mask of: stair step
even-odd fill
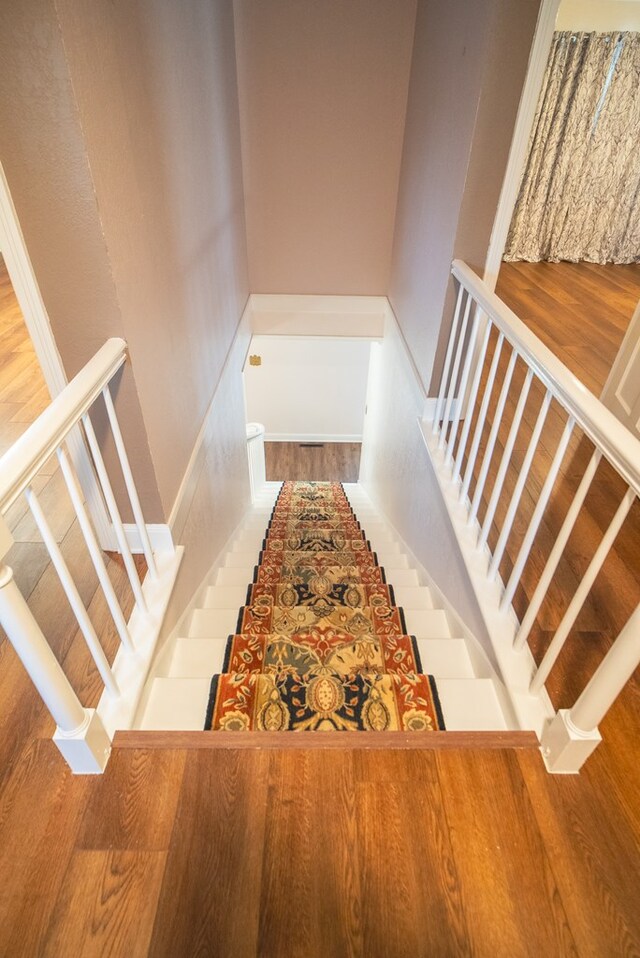
[[[439,639],[418,639],[417,642],[423,671],[433,675],[438,681],[442,678],[474,678],[473,667],[467,651],[466,644],[463,639],[456,639],[443,638]]]
[[[441,678],[436,682],[446,728],[451,731],[476,730],[503,730],[508,728],[496,693],[492,679],[481,679]]]
[[[210,677],[214,674],[222,671],[227,640],[227,636],[217,638],[181,638],[177,641],[173,658],[168,673],[168,677],[183,678]],[[423,639],[417,641],[424,671],[433,675],[437,678],[473,678],[473,670],[463,639]]]
[[[417,610],[434,610],[434,605],[432,596],[428,587],[422,586],[405,586],[398,584],[391,580],[390,583],[393,587],[396,604],[406,609]]]
[[[138,727],[144,730],[203,730],[209,694],[211,677],[203,678],[157,678],[153,681],[144,714]]]
[[[419,639],[449,638],[451,634],[447,616],[444,610],[438,609],[413,609],[403,607],[408,635],[414,635]]]
[[[394,568],[392,571],[392,577],[388,575],[388,583],[394,587],[394,591],[397,593],[399,587],[418,587],[420,584],[418,574],[414,569],[400,568]]]
[[[182,638],[178,639],[172,661],[169,670],[169,677],[178,678],[211,678],[214,674],[222,672],[225,652],[228,637],[200,639]]]
[[[257,556],[262,547],[265,536],[265,529],[260,532],[253,532],[241,533],[234,541],[231,548],[235,552],[250,552]]]
[[[410,568],[409,562],[406,555],[398,552],[391,552],[385,549],[379,551],[373,545],[373,550],[377,556],[379,565],[384,567],[386,571],[397,568],[406,569]],[[388,574],[388,580],[393,584],[392,574]]]
[[[226,567],[220,568],[217,573],[215,586],[210,588],[215,588],[219,586],[245,586],[245,592],[247,587],[253,580],[255,566],[257,563],[257,555],[255,565],[250,567],[245,565]],[[210,608],[210,603],[205,600],[204,605]]]
[[[217,584],[208,588],[204,605],[206,608],[219,609],[227,609],[237,607],[238,609],[246,603],[247,592],[250,579],[243,583],[235,584]]]
[[[235,633],[238,621],[239,607],[226,609],[214,608],[202,608],[194,610],[189,629],[189,637],[194,639],[224,637]]]
[[[224,561],[224,568],[251,568],[253,573],[253,569],[258,563],[259,553],[259,549],[254,551],[236,552],[231,551],[226,553]]]

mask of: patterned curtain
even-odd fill
[[[530,140],[529,151],[504,255],[506,260],[634,263],[640,260],[640,33],[605,34],[557,32],[554,38]]]

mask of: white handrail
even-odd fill
[[[556,399],[562,404],[585,434],[589,437],[625,480],[640,496],[640,442],[613,414],[542,342],[497,295],[489,290],[475,273],[460,260],[454,260],[451,273],[460,281],[489,316],[494,324],[514,347]]]
[[[83,415],[90,407],[126,359],[126,342],[119,338],[113,338],[108,340],[34,422],[0,459],[0,514],[4,514],[23,492],[43,465],[55,452]]]

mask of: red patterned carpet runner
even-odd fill
[[[422,672],[416,639],[407,635],[402,608],[396,607],[393,594],[339,483],[285,482],[277,500],[246,604],[240,611],[236,635],[228,638],[223,673],[212,678],[205,730],[262,731],[403,731],[444,729],[435,680]]]

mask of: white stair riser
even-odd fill
[[[450,731],[505,730],[507,726],[491,679],[472,679],[440,678],[437,685],[439,697],[446,728]]]

